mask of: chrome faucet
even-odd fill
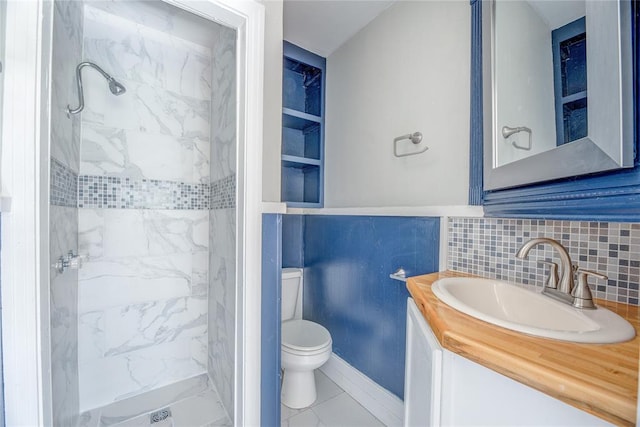
[[[607,281],[607,277],[599,273],[576,267],[576,271],[579,275],[578,286],[574,286],[574,268],[570,257],[566,249],[558,241],[547,238],[534,238],[524,244],[516,253],[516,257],[525,260],[531,248],[539,244],[548,244],[554,248],[558,253],[560,257],[562,272],[558,283],[557,279],[557,264],[544,261],[539,261],[545,264],[549,264],[551,268],[550,272],[550,276],[543,287],[542,293],[580,309],[596,309],[587,280],[587,276],[592,276]]]
[[[558,290],[570,297],[574,286],[574,282],[572,262],[568,252],[558,241],[548,238],[534,238],[524,244],[517,252],[515,256],[520,259],[526,259],[527,256],[531,248],[539,244],[548,244],[554,248],[558,253],[560,257],[561,276],[558,285]]]

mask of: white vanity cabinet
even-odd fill
[[[443,350],[428,324],[423,317],[412,298],[408,298],[406,334],[405,379],[404,402],[404,426],[435,426],[440,425],[441,391],[442,383],[442,360]]]
[[[544,426],[609,426],[606,421],[571,406],[445,349],[441,346],[413,300],[409,297],[407,313],[407,340],[405,372],[405,426],[517,426],[529,425]]]

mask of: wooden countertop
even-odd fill
[[[636,337],[631,341],[615,344],[577,344],[530,336],[489,324],[462,313],[441,302],[431,291],[431,284],[440,278],[451,277],[473,277],[467,274],[447,271],[407,279],[407,288],[442,346],[446,349],[580,409],[615,424],[629,426],[635,425],[638,387],[640,332],[639,307],[602,300],[596,300],[597,305],[608,308],[628,320],[636,329]]]

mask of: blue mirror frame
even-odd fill
[[[541,184],[535,184],[512,189],[484,191],[483,184],[483,138],[482,17],[482,0],[471,0],[471,92],[470,143],[470,172],[469,205],[483,205],[486,217],[519,217],[553,219],[640,222],[640,142],[638,136],[640,117],[638,109],[639,101],[639,89],[640,49],[638,41],[640,34],[640,4],[631,0],[632,14],[633,49],[634,149],[634,167],[617,171],[562,179]]]

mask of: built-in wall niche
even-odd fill
[[[319,117],[322,113],[321,102],[321,97],[323,69],[289,58],[285,56],[284,60],[283,79],[283,90],[284,92],[283,107]]]
[[[298,157],[308,159],[320,160],[320,151],[321,147],[320,138],[320,124],[308,121],[285,114],[283,117],[283,130],[282,137],[283,141],[282,148],[282,155],[287,156]]]
[[[283,159],[282,166],[283,167],[282,186],[283,199],[291,206],[319,206],[320,194],[319,182],[320,180],[320,166],[312,165],[307,165],[293,161],[288,161]]]
[[[321,207],[323,202],[323,154],[324,120],[325,59],[290,43],[284,41],[283,78],[283,119],[282,142],[282,201],[293,207]]]

